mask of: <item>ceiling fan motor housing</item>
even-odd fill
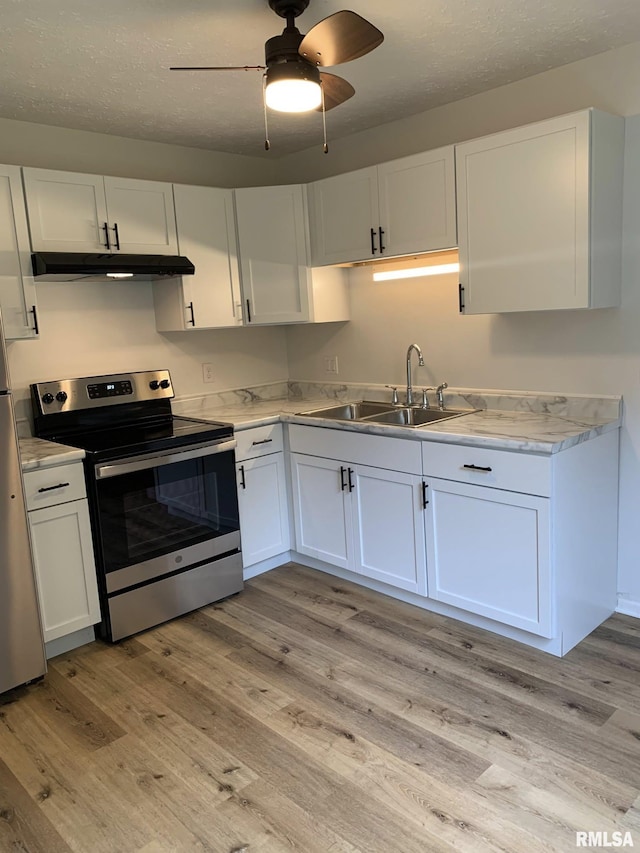
[[[297,17],[305,11],[309,4],[310,0],[269,0],[269,7],[280,16],[284,18],[293,17]]]

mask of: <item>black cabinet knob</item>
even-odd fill
[[[64,391],[59,391],[56,395],[56,400],[61,403],[63,403],[67,400],[68,396],[66,392]]]
[[[54,397],[51,393],[47,392],[42,397],[42,401],[45,405],[49,405],[50,404],[54,401]]]

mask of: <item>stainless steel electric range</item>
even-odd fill
[[[85,470],[102,613],[99,636],[113,642],[242,590],[243,582],[232,426],[172,415],[171,400],[174,395],[169,371],[163,370],[50,381],[31,385],[35,435],[86,451]]]

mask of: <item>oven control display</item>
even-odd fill
[[[87,392],[90,399],[98,399],[126,395],[130,395],[133,393],[132,384],[128,379],[123,381],[108,382],[93,384],[87,386]]]

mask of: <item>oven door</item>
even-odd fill
[[[225,440],[168,452],[142,455],[97,465],[95,469],[96,511],[98,526],[98,563],[103,575],[103,587],[108,595],[137,585],[142,585],[171,573],[176,574],[238,551],[240,546],[239,521],[234,458],[235,440]]]

